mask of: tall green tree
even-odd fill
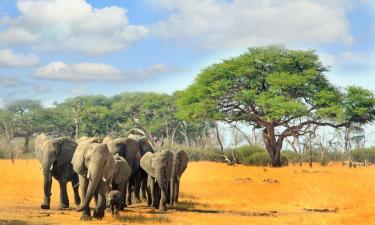
[[[40,101],[34,100],[25,99],[21,100],[18,100],[10,103],[5,106],[6,110],[12,114],[12,124],[14,131],[14,137],[23,137],[24,139],[23,152],[27,152],[29,148],[29,144],[31,135],[41,130],[43,126],[43,120],[41,116],[43,109]]]
[[[280,152],[286,137],[306,134],[311,126],[325,126],[340,127],[349,126],[353,123],[367,123],[373,121],[375,117],[375,104],[373,92],[357,87],[348,87],[345,91],[341,91],[330,83],[324,75],[329,69],[322,65],[314,51],[290,50],[275,46],[251,48],[245,53],[239,56],[225,60],[220,63],[211,65],[202,71],[191,85],[182,93],[178,102],[182,114],[192,119],[203,118],[210,120],[217,120],[232,123],[237,121],[246,122],[250,125],[263,129],[263,139],[268,153],[272,162],[272,166],[281,166]]]

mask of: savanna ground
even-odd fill
[[[307,167],[291,166],[277,169],[271,168],[238,166],[234,167],[223,164],[207,162],[191,162],[182,179],[180,205],[175,209],[171,209],[164,213],[148,209],[143,203],[132,206],[121,212],[119,218],[113,218],[108,212],[102,221],[80,222],[80,213],[71,210],[57,211],[59,192],[57,182],[53,183],[51,210],[44,210],[38,209],[42,199],[42,175],[39,162],[35,160],[17,160],[13,166],[10,160],[0,160],[0,224],[20,224],[24,225],[35,224],[186,224],[265,224],[269,225],[278,224],[319,225],[350,224],[375,224],[375,167],[370,167],[350,169],[337,164],[324,167],[316,165],[311,169]],[[72,191],[69,184],[69,194],[72,205]]]

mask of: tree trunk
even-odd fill
[[[80,136],[79,132],[80,128],[80,125],[78,121],[77,120],[78,119],[74,119],[76,120],[75,124],[75,140],[78,140]]]
[[[271,166],[274,167],[280,167],[282,166],[281,161],[281,150],[284,138],[281,135],[276,141],[275,131],[274,126],[270,125],[263,130],[263,138],[265,145],[267,151],[270,157],[271,161]]]
[[[220,147],[221,152],[224,154],[224,150],[220,137],[220,135],[217,122],[215,121],[213,121],[213,123],[215,127],[216,133],[216,137]]]
[[[28,134],[26,134],[24,138],[23,153],[24,153],[28,152],[29,148],[30,135]]]

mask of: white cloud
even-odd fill
[[[0,50],[0,66],[5,67],[27,67],[35,65],[40,61],[38,57],[36,55],[32,54],[18,54],[9,49],[4,49]]]
[[[89,54],[99,54],[111,52],[125,48],[134,42],[146,36],[148,30],[143,26],[130,24],[127,17],[127,10],[123,8],[115,6],[100,8],[95,8],[84,0],[18,0],[17,5],[20,15],[16,18],[6,21],[9,25],[9,29],[0,33],[0,44],[5,45],[25,43],[24,44],[33,43],[32,48],[50,51],[58,49],[83,52]],[[14,37],[12,40],[8,38]]]
[[[129,72],[125,74],[129,81],[130,80],[148,80],[156,76],[161,74],[172,73],[178,71],[178,69],[169,67],[161,63],[157,64],[154,64],[147,68],[135,70],[136,71]]]
[[[321,59],[324,64],[325,65],[333,67],[333,69],[338,68],[351,68],[356,67],[360,68],[365,69],[369,67],[374,67],[373,63],[375,59],[375,52],[366,52],[344,51],[336,54],[332,54],[324,52],[319,54],[319,55]]]
[[[66,64],[60,61],[56,61],[44,66],[36,69],[33,75],[35,78],[51,80],[69,81],[76,82],[88,81],[105,80],[114,80],[121,79],[121,72],[115,68],[110,65],[98,63],[86,63],[70,64]]]
[[[22,28],[18,27],[12,27],[4,31],[0,32],[0,46],[6,46],[18,44],[27,44],[35,42],[37,39],[37,35],[30,32]]]
[[[346,18],[346,13],[351,7],[350,2],[345,0],[302,0],[298,1],[292,0],[287,0],[283,1],[279,0],[233,0],[229,1],[219,0],[192,0],[188,1],[176,0],[149,0],[150,3],[159,9],[169,11],[171,14],[169,18],[158,23],[153,29],[153,33],[163,38],[181,40],[185,41],[190,40],[201,47],[211,48],[236,47],[247,47],[252,45],[267,44],[315,44],[337,42],[341,42],[345,44],[349,44],[353,42],[353,38],[349,35],[349,23]]]

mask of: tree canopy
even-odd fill
[[[350,86],[343,91],[331,84],[325,76],[328,68],[323,65],[314,51],[291,50],[275,46],[251,48],[245,53],[237,57],[227,59],[220,63],[214,64],[206,68],[198,75],[193,84],[180,94],[178,103],[182,116],[194,119],[201,118],[224,121],[230,123],[238,121],[244,121],[251,125],[263,129],[263,137],[266,148],[272,160],[272,166],[280,166],[280,152],[285,137],[301,135],[309,131],[312,126],[329,126],[336,127],[349,126],[353,123],[365,124],[374,120],[375,116],[375,102],[373,93],[360,87]]]

